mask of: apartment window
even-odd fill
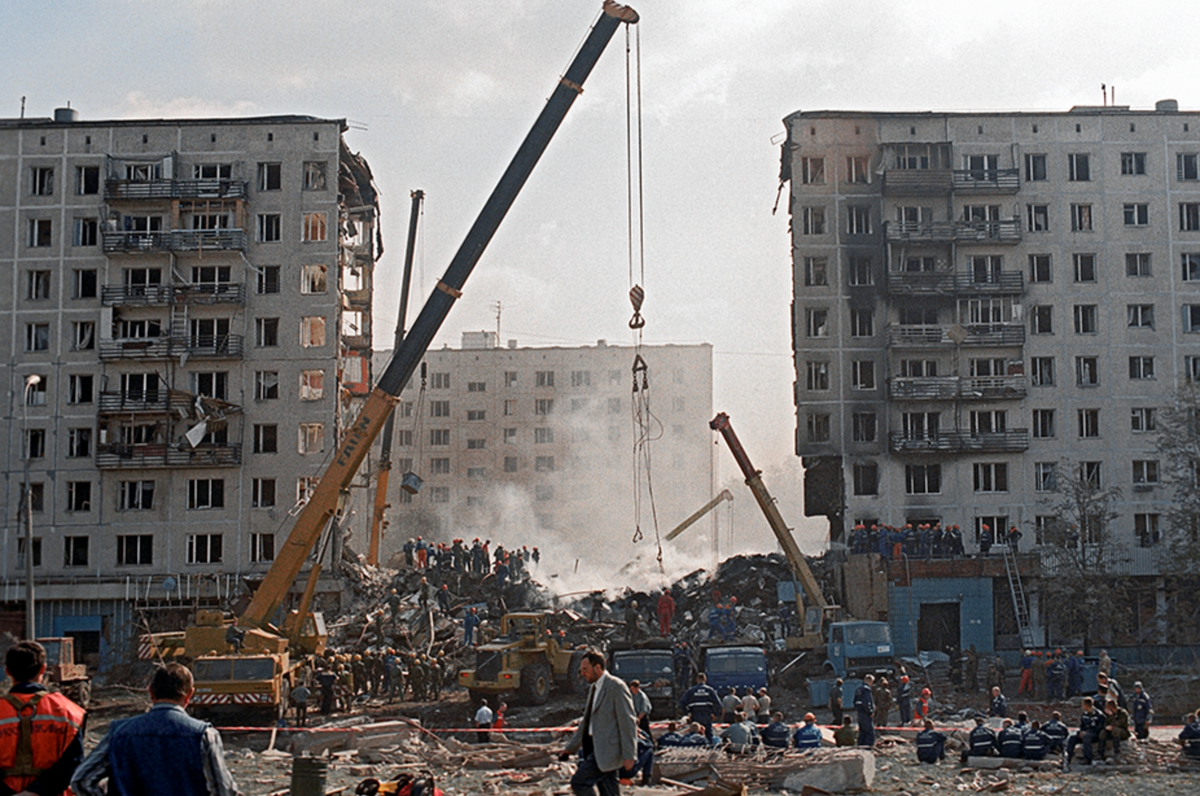
[[[214,372],[195,372],[191,374],[193,391],[199,395],[222,400],[228,400],[228,372],[218,371]]]
[[[869,157],[865,156],[848,156],[846,159],[846,181],[852,183],[870,183]]]
[[[1131,328],[1141,328],[1154,329],[1154,305],[1150,304],[1139,304],[1137,305],[1127,305],[1127,325]]]
[[[127,534],[117,536],[117,566],[149,565],[153,563],[153,534]]]
[[[277,213],[261,213],[257,215],[257,239],[259,243],[278,242],[282,239],[281,232],[281,214]]]
[[[186,564],[206,564],[222,562],[223,552],[223,534],[190,534],[187,538],[187,545]]]
[[[850,313],[851,329],[851,337],[872,337],[874,334],[874,326],[873,322],[874,314],[872,309],[851,309]]]
[[[52,195],[54,191],[54,169],[51,167],[45,167],[35,166],[31,168],[31,191],[32,195],[46,196]]]
[[[67,481],[67,511],[91,511],[91,481]]]
[[[82,321],[78,322],[72,322],[72,350],[80,351],[91,350],[95,349],[95,322],[91,321]]]
[[[1007,410],[984,410],[982,411],[971,411],[969,416],[970,420],[970,428],[972,435],[1002,432],[1007,431]]]
[[[1134,530],[1141,547],[1150,547],[1157,544],[1161,540],[1160,529],[1160,515],[1156,513],[1134,513]]]
[[[450,389],[450,372],[437,372],[431,374],[431,389]]]
[[[1102,462],[1096,461],[1085,461],[1080,463],[1079,474],[1081,482],[1089,485],[1094,488],[1102,488]]]
[[[877,415],[873,412],[866,413],[854,413],[852,416],[852,437],[854,442],[875,442],[877,438]]]
[[[325,190],[327,186],[326,173],[326,162],[322,161],[308,161],[303,164],[304,174],[304,190]]]
[[[278,453],[278,426],[274,424],[255,424],[253,427],[253,453]]]
[[[534,411],[535,415],[542,416],[552,414],[554,403],[553,399],[536,399]]]
[[[1008,492],[1008,465],[1004,463],[977,463],[973,465],[974,485],[974,491],[982,493],[1001,492]]]
[[[940,494],[941,464],[925,464],[923,465],[905,465],[905,476],[906,494]]]
[[[1052,283],[1051,255],[1047,254],[1039,254],[1037,255],[1029,255],[1029,278],[1031,283]]]
[[[324,423],[301,423],[299,427],[298,442],[298,453],[302,454],[319,453],[324,451],[325,436],[324,431]]]
[[[822,391],[829,390],[829,362],[820,362],[808,361],[806,364],[807,375],[806,384],[807,389],[811,391]]]
[[[1026,181],[1043,181],[1047,180],[1047,156],[1044,154],[1026,154],[1024,159],[1025,169],[1025,173],[1024,177]]]
[[[44,458],[46,453],[46,431],[43,429],[27,429],[25,434],[24,459],[37,459]]]
[[[518,376],[517,372],[509,371],[504,372],[504,385],[506,389],[515,387],[518,380]]]
[[[467,470],[467,478],[470,480],[482,480],[487,478],[487,467],[469,467]],[[468,498],[468,502],[474,500],[478,501],[479,498]],[[475,505],[482,505],[477,502]]]
[[[875,361],[852,361],[852,375],[851,388],[859,390],[872,390],[876,388],[875,373]]]
[[[255,318],[255,343],[258,348],[272,347],[277,347],[279,344],[279,318]]]
[[[850,206],[848,209],[848,221],[847,232],[851,235],[868,235],[872,233],[870,208],[861,206]]]
[[[1124,225],[1129,226],[1144,226],[1148,225],[1148,204],[1142,203],[1124,203],[1123,208]]]
[[[1200,230],[1200,203],[1180,203],[1179,207],[1180,225],[1180,231],[1196,231]],[[47,243],[42,245],[49,245],[48,241]]]
[[[801,209],[802,226],[801,229],[802,234],[808,236],[825,234],[825,207],[806,206]]]
[[[1095,386],[1099,384],[1098,365],[1098,358],[1090,356],[1080,356],[1075,358],[1077,386]]]
[[[807,419],[807,429],[808,441],[816,443],[823,442],[828,442],[830,438],[830,415],[826,413],[820,413],[818,414],[808,414]]]
[[[1036,462],[1034,465],[1035,483],[1035,492],[1053,492],[1056,488],[1056,463],[1052,462]]]
[[[30,219],[29,226],[29,234],[27,246],[31,247],[50,247],[52,244],[52,223],[50,219]]]
[[[73,228],[73,246],[80,247],[97,246],[99,238],[99,223],[97,218],[75,218]]]
[[[804,257],[804,282],[805,286],[824,286],[828,285],[828,262],[827,258],[821,257]]]
[[[445,457],[435,457],[430,459],[430,472],[434,475],[447,475],[451,473],[451,468],[450,459]]]
[[[79,195],[93,195],[99,193],[100,181],[100,168],[97,166],[81,166],[76,168],[76,190]]]
[[[503,406],[503,416],[515,416],[517,409],[517,401],[514,399],[505,399]]]
[[[324,347],[326,340],[325,328],[326,324],[325,318],[320,316],[302,317],[300,325],[300,345],[305,348],[316,347]]]
[[[73,428],[68,430],[68,441],[67,458],[85,458],[91,455],[92,428]]]
[[[1150,253],[1127,253],[1125,256],[1126,272],[1127,277],[1148,277],[1152,275],[1151,268],[1151,257]]]
[[[1032,386],[1053,386],[1055,382],[1054,373],[1054,359],[1051,357],[1032,357],[1030,361],[1030,377]]]
[[[45,351],[49,350],[50,328],[49,323],[26,323],[25,350],[28,352]]]
[[[853,486],[855,495],[878,495],[879,472],[877,463],[856,463],[853,468]]]
[[[513,456],[511,457],[505,457],[504,462],[503,469],[505,473],[515,473],[518,469],[518,461],[517,457]]]
[[[1031,308],[1030,315],[1030,322],[1031,334],[1040,335],[1053,334],[1053,306],[1047,305],[1039,305]]]
[[[252,481],[252,487],[251,504],[252,508],[267,508],[276,506],[276,480],[273,478],[254,478]]]
[[[1156,430],[1156,409],[1151,407],[1135,407],[1131,409],[1131,431],[1135,433],[1141,433],[1152,432]]]
[[[271,533],[250,533],[250,563],[262,563],[274,561],[275,556],[275,534]]]
[[[1129,359],[1129,377],[1133,380],[1146,380],[1155,378],[1154,365],[1154,356],[1131,356]]]
[[[1192,181],[1200,179],[1200,168],[1198,168],[1198,155],[1194,153],[1182,153],[1177,155],[1177,179],[1183,181]]]
[[[910,412],[902,414],[902,427],[904,438],[912,440],[933,439],[938,436],[940,417],[940,412]]]
[[[1069,181],[1090,181],[1090,155],[1085,153],[1074,153],[1068,155]]]
[[[1120,154],[1121,172],[1122,175],[1144,175],[1146,172],[1145,167],[1146,153],[1142,152],[1125,152]]]
[[[88,567],[89,536],[64,536],[64,567]]]
[[[1092,204],[1072,204],[1070,205],[1072,231],[1091,231],[1093,228],[1092,215]]]
[[[220,479],[189,479],[188,484],[188,508],[193,510],[216,509],[224,507],[224,481]]]
[[[327,266],[320,264],[308,264],[301,267],[301,293],[306,295],[327,293]]]
[[[450,402],[447,400],[430,401],[430,417],[450,417]]]
[[[486,439],[480,438],[467,438],[467,450],[481,450],[486,448]]]
[[[1186,253],[1182,255],[1182,277],[1183,281],[1200,281],[1200,254],[1188,254]]]
[[[450,429],[432,429],[430,433],[430,442],[431,446],[450,446]]]
[[[904,359],[900,361],[900,375],[903,377],[915,378],[928,377],[936,377],[938,374],[937,360],[922,360]]]
[[[280,293],[280,277],[281,267],[276,265],[260,266],[257,270],[256,292],[261,295],[274,294]]]
[[[93,400],[94,376],[90,374],[76,374],[68,376],[68,404],[90,404]]]
[[[304,505],[315,491],[321,479],[315,476],[299,476],[297,479],[297,492],[296,505]]]
[[[73,293],[72,297],[76,299],[97,298],[98,286],[97,271],[94,269],[75,269],[73,272]]]
[[[1040,232],[1049,230],[1048,211],[1048,205],[1040,205],[1026,204],[1027,226],[1027,232]]]
[[[281,174],[281,163],[262,162],[258,164],[258,191],[276,191],[281,190],[282,185]]]
[[[505,445],[515,444],[517,440],[517,428],[504,428],[502,431],[502,440]]]
[[[278,379],[278,372],[272,371],[257,371],[255,374],[255,399],[259,401],[270,400],[275,400],[279,398]]]
[[[874,274],[871,257],[851,257],[849,263],[849,286],[870,286],[874,284]]]
[[[1098,438],[1100,435],[1100,409],[1077,409],[1078,429],[1079,437],[1084,439],[1093,438]]]
[[[1183,305],[1184,321],[1184,328],[1185,332],[1192,333],[1200,332],[1200,305],[1194,304]]]
[[[311,212],[303,214],[302,221],[302,242],[319,242],[327,240],[327,217],[325,213],[321,212]]]
[[[1096,258],[1094,254],[1073,254],[1074,274],[1074,281],[1079,283],[1096,282],[1097,280]]]
[[[474,381],[467,382],[467,391],[471,393],[482,393],[486,392],[486,382]],[[582,374],[586,372],[577,371],[572,374],[573,386],[582,386]],[[590,372],[587,372],[587,382],[590,386]],[[575,383],[577,375],[580,375],[580,384]]]
[[[546,427],[538,427],[534,429],[534,444],[548,444],[554,442],[554,436],[553,429]]]
[[[828,337],[829,333],[828,318],[828,310],[824,309],[808,309],[806,312],[806,335],[811,338],[824,337]]]
[[[535,499],[539,501],[546,501],[554,499],[555,491],[553,485],[535,485]]]
[[[1132,460],[1132,482],[1136,485],[1154,485],[1159,483],[1159,462],[1156,460]]]
[[[822,157],[801,157],[799,161],[800,170],[800,175],[802,184],[825,184],[825,159]]]
[[[1073,309],[1074,313],[1074,326],[1076,334],[1094,334],[1098,331],[1097,327],[1098,309],[1097,305],[1075,305]]]
[[[34,567],[40,567],[42,563],[42,539],[39,537],[34,537],[32,547],[33,556],[32,561]],[[25,566],[25,538],[18,538],[17,543],[17,563],[19,569]]]
[[[540,472],[549,472],[555,470],[555,458],[552,456],[537,456],[535,459],[535,471]]]
[[[535,382],[537,387],[542,388],[549,388],[555,386],[555,376],[554,371],[538,371],[535,375]]]
[[[1032,412],[1032,436],[1035,438],[1051,438],[1055,436],[1055,409],[1034,409]]]

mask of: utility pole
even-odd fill
[[[35,600],[33,546],[33,498],[30,477],[31,452],[28,431],[28,407],[30,400],[30,390],[41,382],[41,376],[32,373],[26,379],[22,397],[24,446],[25,450],[23,507],[25,516],[25,541],[26,609],[26,640],[36,640]]]

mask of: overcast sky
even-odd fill
[[[791,279],[786,216],[773,214],[783,116],[798,110],[1065,110],[1075,104],[1101,104],[1101,82],[1116,87],[1116,102],[1143,109],[1168,96],[1194,110],[1200,50],[1195,44],[1196,5],[1182,2],[1077,2],[1014,0],[1001,4],[929,0],[901,3],[846,0],[644,0],[633,5],[640,13],[645,199],[645,340],[649,343],[713,343],[716,411],[727,411],[756,465],[773,468],[792,454],[794,427],[789,314]],[[349,120],[348,145],[368,158],[382,193],[386,252],[376,276],[376,343],[389,348],[395,320],[411,189],[427,192],[417,267],[424,282],[416,288],[410,319],[444,268],[599,11],[600,0],[359,0],[352,2],[226,0],[0,1],[0,117],[17,117],[25,95],[27,116],[46,116],[68,102],[87,119],[303,114]],[[465,289],[437,341],[458,345],[461,330],[496,329],[495,303],[502,303],[501,336],[527,346],[630,342],[626,209],[624,32],[618,32]],[[789,500],[784,517],[800,524],[803,507]],[[723,481],[736,472],[731,457],[721,456]],[[825,528],[816,520],[803,523],[811,534]]]

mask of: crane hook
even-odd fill
[[[635,285],[629,292],[629,296],[634,309],[634,313],[632,318],[629,323],[629,327],[634,330],[643,328],[645,324],[645,320],[641,317],[640,312],[645,296],[645,290],[639,285]]]

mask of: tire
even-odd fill
[[[90,680],[85,680],[78,682],[74,701],[81,707],[86,709],[90,700],[91,686]]]
[[[572,653],[570,660],[566,681],[567,692],[580,695],[586,694],[591,685],[579,674],[579,666],[585,654],[585,650],[577,650]]]
[[[539,661],[525,666],[521,671],[518,694],[522,702],[529,705],[540,705],[545,704],[549,697],[552,680],[550,667],[545,663]]]

